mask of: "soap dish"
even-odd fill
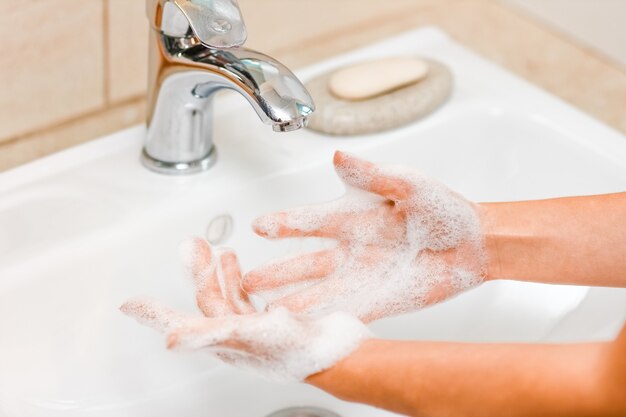
[[[438,61],[421,58],[428,66],[428,74],[422,79],[412,84],[404,86],[377,96],[361,100],[352,100],[339,97],[334,94],[329,87],[329,83],[335,72],[326,73],[309,81],[306,85],[314,100],[316,107],[315,112],[309,117],[308,128],[325,134],[349,136],[382,132],[405,125],[420,119],[431,113],[445,102],[451,94],[453,83],[452,73],[447,66]]]

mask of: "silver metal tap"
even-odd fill
[[[150,37],[147,136],[142,155],[142,163],[151,170],[168,174],[187,174],[208,169],[215,161],[216,153],[212,138],[212,100],[214,93],[222,89],[234,89],[246,98],[264,123],[272,125],[274,131],[285,132],[305,127],[307,116],[314,111],[313,101],[305,87],[289,69],[269,56],[241,47],[246,39],[246,29],[236,0],[146,0],[147,14],[151,24]]]

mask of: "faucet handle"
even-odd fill
[[[151,23],[156,29],[168,34],[179,36],[184,36],[189,27],[194,34],[205,46],[217,48],[226,48],[243,45],[247,37],[247,32],[237,0],[146,0],[147,13]]]

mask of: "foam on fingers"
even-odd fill
[[[302,381],[308,376],[326,369],[351,353],[366,339],[372,335],[363,323],[346,313],[336,313],[329,317],[317,318],[295,315],[282,307],[272,311],[255,315],[241,316],[237,318],[237,331],[221,346],[228,354],[228,362],[235,366],[253,371],[271,380],[288,381]]]
[[[133,318],[139,322],[156,330],[162,332],[166,332],[180,327],[189,321],[190,316],[179,313],[153,300],[139,299],[134,299],[126,302],[120,307],[121,311],[128,316]]]
[[[328,236],[340,242],[335,251],[340,255],[331,272],[324,275],[323,282],[311,285],[272,303],[272,306],[281,305],[297,312],[310,312],[347,311],[366,321],[416,310],[427,305],[434,299],[443,299],[475,286],[483,281],[486,263],[483,238],[476,206],[442,184],[406,167],[380,166],[337,151],[334,161],[338,173],[348,187],[345,196],[333,202],[297,209],[298,216],[280,220],[294,230],[325,230]],[[268,274],[279,270],[275,265],[258,269],[263,273],[255,278],[253,287],[273,290],[306,280],[310,272],[294,267],[278,281]],[[260,283],[264,274],[268,281]]]
[[[216,254],[206,240],[199,238],[192,238],[180,244],[179,250],[182,261],[187,267],[195,285],[197,305],[206,317],[220,317],[232,314],[247,314],[256,310],[249,300],[247,295],[241,286],[242,277],[236,254],[231,250],[225,249]]]
[[[332,272],[340,260],[340,251],[334,250],[327,250],[301,255],[283,260],[279,260],[251,271],[246,274],[243,281],[243,288],[247,291],[254,293],[274,289],[281,286],[294,284],[295,282],[316,280],[323,278]]]
[[[327,237],[332,236],[335,230],[333,227],[333,210],[326,209],[322,204],[318,206],[304,207],[291,209],[287,211],[269,214],[258,218],[253,221],[253,230],[261,236],[271,239],[293,237]],[[331,202],[330,205],[334,206],[334,202]]]
[[[355,157],[344,152],[336,151],[334,157],[333,162],[337,173],[341,180],[347,185],[367,191],[373,192],[371,186],[373,179],[378,175],[376,166],[368,161],[362,160]]]
[[[379,195],[394,201],[399,201],[407,199],[411,194],[412,188],[411,183],[401,177],[397,177],[387,172],[382,168],[368,161],[364,160],[343,152],[337,151],[334,157],[334,161],[335,169],[338,175],[346,185]]]
[[[219,345],[229,340],[233,332],[235,321],[234,319],[206,319],[203,323],[197,324],[190,322],[186,326],[177,328],[167,335],[167,345],[168,349],[192,350],[196,350],[204,348],[211,348]]]
[[[332,279],[328,280],[323,280],[293,293],[287,294],[271,303],[268,307],[271,310],[285,308],[291,311],[299,313],[312,314],[319,316],[325,313],[332,312],[336,309],[328,309],[327,306],[336,304],[342,297],[347,292],[344,286],[347,282]]]
[[[167,349],[184,350],[202,350],[214,355],[233,366],[252,371],[268,379],[282,381],[302,381],[308,376],[325,370],[354,351],[365,340],[371,337],[371,333],[365,325],[353,316],[340,312],[318,318],[294,314],[281,307],[268,312],[230,316],[217,319],[206,319],[199,323],[191,321],[167,333]]]
[[[242,277],[241,272],[236,254],[232,250],[227,250],[220,255],[220,259],[223,277],[223,289],[222,291],[224,300],[229,304],[233,313],[238,314],[246,314],[256,312],[253,306],[250,302],[248,296],[243,290],[241,285],[242,281]]]
[[[183,266],[188,269],[191,274],[201,276],[207,272],[214,264],[213,253],[209,243],[205,240],[199,237],[194,237],[183,241],[179,245],[179,257]]]
[[[232,365],[253,371],[270,379],[289,381],[300,381],[310,375],[326,369],[356,349],[362,341],[370,336],[368,329],[356,318],[340,312],[329,318],[316,318],[292,313],[282,307],[264,312],[256,312],[241,288],[241,273],[235,253],[227,250],[215,257],[208,243],[200,239],[195,239],[183,245],[183,256],[197,278],[198,272],[210,267],[210,273],[196,280],[198,304],[205,314],[223,309],[221,313],[209,318],[179,313],[154,301],[144,300],[130,300],[122,306],[121,310],[141,323],[166,334],[167,348],[179,350],[203,350]]]
[[[219,283],[216,274],[216,270],[218,265],[212,250],[208,242],[201,238],[196,237],[183,241],[179,246],[179,255],[182,263],[191,277],[195,285],[198,290],[205,289],[209,291],[216,291],[215,285]]]

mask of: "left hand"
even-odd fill
[[[480,284],[485,278],[486,255],[478,206],[442,184],[410,168],[381,166],[338,151],[334,158],[335,171],[347,187],[346,195],[335,201],[268,214],[256,220],[253,225],[256,233],[270,239],[297,237],[321,237],[335,240],[336,247],[269,263],[249,272],[244,279],[244,290],[270,298],[269,308],[285,307],[296,313],[327,313],[331,311],[346,311],[366,322],[393,315],[409,312],[446,299]]]

